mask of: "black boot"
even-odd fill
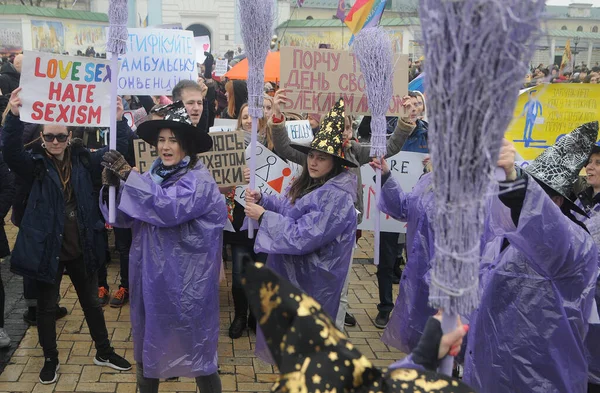
[[[229,329],[229,337],[233,339],[240,338],[247,326],[248,320],[248,302],[244,292],[242,288],[236,288],[232,288],[232,292],[234,304],[235,316],[233,321]]]

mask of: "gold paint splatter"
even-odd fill
[[[261,301],[261,309],[264,314],[261,318],[259,322],[260,325],[264,325],[268,320],[273,309],[277,308],[281,304],[282,300],[279,296],[274,295],[277,295],[279,290],[279,285],[273,286],[273,283],[263,283],[259,292]],[[273,301],[272,298],[274,297],[275,296]]]
[[[295,353],[295,349],[294,346],[290,345],[287,349],[287,353],[291,355]]]
[[[416,380],[419,376],[418,372],[416,370],[408,369],[396,369],[398,370],[394,370],[390,375],[391,380],[401,381],[412,381]]]
[[[312,380],[313,384],[320,384],[322,379],[318,374],[314,374],[316,375],[313,375]]]
[[[416,380],[414,384],[416,386],[425,390],[425,392],[428,392],[440,390],[449,386],[448,382],[444,380],[432,381],[431,382],[427,381],[426,381],[424,377],[419,378],[421,379]]]
[[[331,352],[328,356],[331,361],[333,362],[338,360],[338,354],[334,352]]]

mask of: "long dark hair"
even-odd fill
[[[288,191],[287,196],[293,205],[295,201],[300,198],[318,188],[331,179],[342,173],[344,169],[340,161],[333,157],[333,167],[330,172],[321,178],[317,179],[311,179],[308,169],[308,154],[305,161],[304,161],[302,173],[294,182]]]
[[[196,166],[199,160],[197,154],[190,154],[189,150],[193,149],[193,141],[191,137],[183,131],[176,129],[170,129],[178,143],[181,149],[184,151],[185,155],[190,157],[190,161],[187,168],[192,169]],[[156,143],[155,144],[158,148],[158,141],[159,135],[157,135]]]

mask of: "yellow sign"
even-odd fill
[[[548,147],[554,145],[556,141],[579,126],[588,122],[600,120],[600,85],[594,84],[559,84],[540,85],[525,91],[518,98],[514,114],[514,118],[507,131],[506,138],[512,142],[521,156],[526,160],[533,160]]]

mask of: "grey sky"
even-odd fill
[[[583,3],[592,4],[596,7],[600,7],[600,0],[548,0],[545,2],[549,5],[568,5],[572,3]]]

